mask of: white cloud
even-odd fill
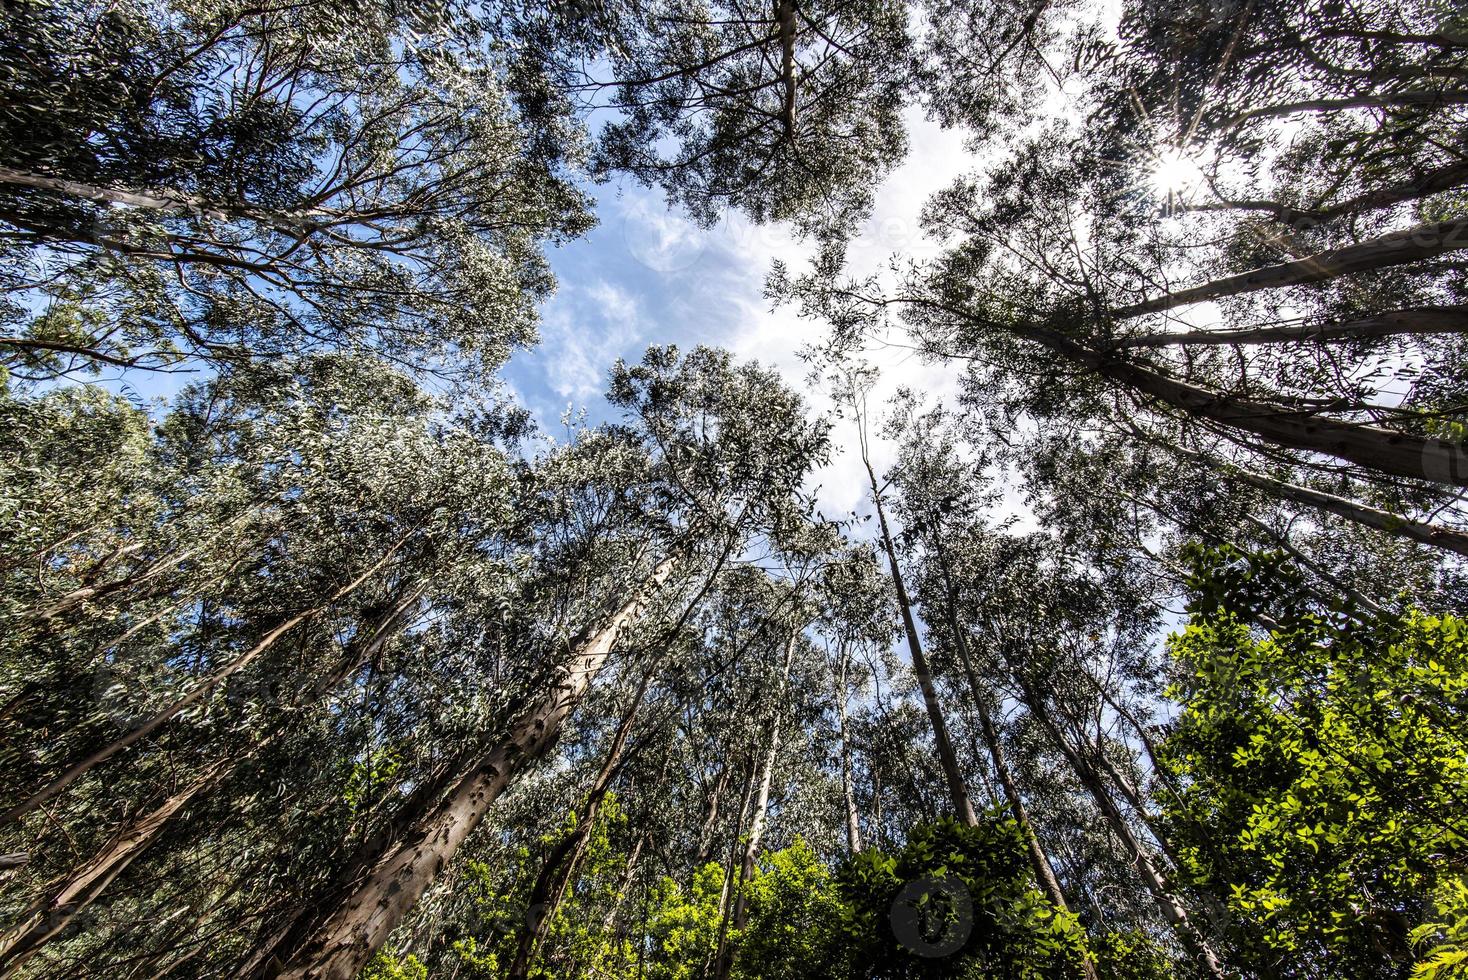
[[[773,260],[781,260],[796,274],[808,267],[815,249],[783,225],[755,225],[733,213],[712,228],[700,228],[666,205],[660,194],[625,183],[616,193],[602,195],[602,226],[561,271],[561,292],[545,307],[542,346],[522,360],[561,401],[536,405],[543,424],[558,417],[566,401],[591,404],[604,388],[606,373],[617,356],[636,357],[647,343],[714,344],[728,348],[741,360],[756,360],[780,373],[819,413],[832,409],[828,396],[806,384],[809,368],[798,356],[801,349],[821,339],[825,325],[800,319],[793,306],[771,307],[762,290]],[[941,244],[924,236],[918,218],[927,199],[975,164],[961,131],[945,131],[913,109],[906,119],[911,147],[906,161],[876,190],[873,212],[848,247],[848,272],[861,277],[880,273],[894,256],[921,259],[936,256]],[[923,363],[897,336],[892,344],[870,348],[865,358],[882,373],[868,404],[879,414],[895,391],[904,387],[951,403],[957,391],[958,367]],[[836,458],[812,477],[822,511],[832,517],[868,512],[867,481],[849,422],[832,432]],[[879,436],[874,419],[871,443],[874,467],[880,472],[894,462],[895,447]]]
[[[620,285],[597,279],[589,284],[563,283],[560,291],[543,313],[541,346],[532,356],[550,389],[563,398],[578,403],[584,403],[598,396],[605,388],[606,374],[614,360],[639,341],[646,331],[638,299]]]
[[[934,192],[946,186],[973,164],[960,131],[946,131],[911,111],[908,120],[911,152],[903,164],[877,188],[873,212],[847,250],[848,271],[856,277],[881,273],[893,255],[919,259],[935,256],[940,244],[923,235],[919,220],[922,207]],[[805,385],[809,368],[797,356],[799,349],[819,339],[822,325],[799,319],[795,309],[785,306],[771,311],[761,289],[772,259],[783,259],[796,273],[809,265],[813,249],[782,227],[757,228],[738,220],[731,223],[741,265],[731,282],[726,300],[741,309],[737,328],[724,342],[738,357],[756,359],[778,370],[792,386],[804,393],[818,411],[829,411],[833,407],[827,395]],[[932,401],[952,401],[957,392],[957,368],[949,364],[927,364],[898,342],[870,348],[864,356],[880,373],[880,380],[870,396],[869,407],[878,414],[900,387],[924,394]],[[830,517],[869,512],[867,476],[859,456],[854,428],[846,421],[833,430],[834,459],[813,476],[821,509]],[[894,462],[896,447],[879,435],[874,419],[871,434],[872,464],[880,473]]]

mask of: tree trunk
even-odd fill
[[[732,766],[727,760],[721,765],[718,777],[710,793],[706,815],[700,829],[698,850],[696,860],[696,865],[701,866],[712,857],[717,823],[720,812],[722,795],[726,787]]]
[[[1422,544],[1468,556],[1468,533],[1454,529],[1402,517],[1337,495],[1274,479],[1236,467],[1228,466],[1225,472],[1242,482],[1262,490],[1278,498],[1331,513],[1361,525]]]
[[[636,839],[629,855],[621,881],[613,900],[602,921],[602,929],[604,933],[610,931],[615,924],[619,912],[634,879],[641,855],[648,839],[648,834],[645,830]]]
[[[127,748],[152,734],[235,674],[246,668],[282,636],[301,623],[325,611],[330,605],[354,591],[384,567],[409,535],[404,535],[375,563],[346,585],[336,591],[323,603],[287,618],[268,632],[249,650],[195,684],[193,688],[137,727],[75,764],[37,793],[0,816],[0,825],[19,819],[65,790],[72,782]]]
[[[334,907],[312,934],[279,965],[269,967],[269,974],[282,980],[352,980],[387,940],[389,935],[456,853],[515,775],[550,749],[564,724],[610,655],[621,633],[636,621],[677,564],[676,556],[663,560],[633,598],[578,648],[570,663],[563,667],[548,694],[515,722],[506,740],[472,765],[438,806],[422,816],[404,841],[388,850],[363,882]]]
[[[1391,311],[1348,321],[1267,326],[1239,329],[1181,331],[1145,334],[1121,339],[1110,346],[1114,350],[1184,346],[1224,346],[1295,342],[1331,343],[1409,335],[1468,332],[1468,305],[1427,306]]]
[[[10,976],[55,936],[67,928],[105,889],[126,867],[153,843],[165,825],[203,790],[216,784],[229,765],[227,760],[220,760],[207,769],[191,783],[165,800],[161,805],[135,821],[111,840],[105,848],[32,907],[25,917],[0,936],[0,976]]]
[[[777,0],[775,9],[781,55],[781,72],[782,94],[781,122],[786,140],[792,144],[796,142],[796,120],[797,88],[795,51],[797,27],[797,5],[794,0]]]
[[[720,919],[720,931],[711,958],[706,957],[699,977],[704,977],[721,968],[725,958],[732,911],[731,893],[735,882],[735,869],[739,859],[739,845],[747,822],[758,770],[754,763],[752,746],[750,753],[748,770],[741,796],[740,808],[725,863],[719,903]]]
[[[1303,258],[1226,277],[1113,310],[1111,314],[1118,321],[1182,306],[1263,290],[1323,282],[1346,275],[1408,264],[1468,246],[1468,219],[1423,224],[1353,245],[1317,253]]]
[[[520,928],[514,957],[507,974],[508,980],[525,980],[537,951],[543,941],[571,883],[574,879],[612,781],[621,770],[627,738],[635,722],[654,672],[648,670],[634,695],[632,704],[615,733],[606,758],[598,772],[588,793],[585,805],[573,830],[553,847],[544,862],[532,888],[529,900],[530,917]]]
[[[1200,970],[1212,977],[1222,980],[1226,975],[1219,957],[1196,927],[1180,900],[1174,895],[1152,857],[1136,836],[1090,763],[1072,746],[1059,729],[1042,699],[1026,685],[1026,704],[1059,749],[1099,809],[1114,835],[1127,851],[1159,909],[1177,934],[1182,943],[1193,955]]]
[[[1365,424],[1324,417],[1285,405],[1241,399],[1165,376],[1150,367],[1101,354],[1050,330],[1021,328],[1017,331],[1080,365],[1187,414],[1255,434],[1279,446],[1338,457],[1379,473],[1452,485],[1468,485],[1468,458],[1460,447],[1442,441]]]
[[[1212,202],[1181,208],[1185,211],[1214,211],[1245,210],[1264,211],[1277,221],[1299,229],[1315,228],[1327,221],[1361,211],[1382,209],[1407,201],[1416,200],[1468,183],[1468,163],[1459,162],[1427,171],[1406,183],[1376,189],[1327,207],[1315,209],[1301,209],[1271,201],[1252,200]]]
[[[272,734],[245,752],[211,764],[194,782],[165,801],[160,807],[139,818],[118,833],[107,846],[81,866],[71,871],[63,883],[53,887],[45,898],[35,904],[25,920],[0,935],[0,967],[6,967],[4,977],[27,960],[49,940],[64,930],[79,913],[98,898],[111,882],[158,839],[166,825],[194,799],[212,792],[275,738]],[[411,588],[358,637],[335,670],[307,694],[314,698],[337,685],[368,659],[379,653],[395,633],[394,627],[423,594],[423,584]]]
[[[1070,911],[1071,907],[1048,856],[1039,841],[1022,795],[1010,769],[1000,736],[991,716],[964,632],[960,627],[957,615],[957,596],[945,550],[937,544],[940,566],[948,596],[948,616],[950,630],[970,687],[983,738],[1005,798],[1026,842],[1026,851],[1037,880],[1050,902],[1061,910]],[[1097,974],[1091,961],[1088,957],[1083,964],[1084,975],[1090,980],[1095,980]]]
[[[753,877],[757,857],[768,823],[768,808],[774,773],[778,759],[784,710],[783,706],[798,634],[792,634],[786,645],[780,684],[775,699],[776,710],[772,720],[768,748],[761,773],[743,856],[740,874],[741,886]],[[741,889],[735,900],[734,925],[736,929],[744,929],[747,917],[747,900]]]
[[[736,931],[744,929],[747,923],[747,899],[743,887],[752,879],[759,851],[767,825],[769,800],[779,751],[780,736],[784,712],[784,699],[799,631],[792,633],[786,644],[780,683],[773,701],[775,709],[771,722],[768,746],[760,772],[758,787],[753,803],[753,810],[744,844],[738,879],[734,887],[732,927]],[[726,941],[728,933],[725,929],[726,935],[721,937],[720,954],[714,974],[715,980],[727,980],[733,965],[733,947]]]
[[[1416,107],[1435,108],[1448,105],[1459,105],[1468,102],[1468,90],[1451,89],[1447,90],[1412,90],[1328,99],[1315,99],[1255,108],[1239,114],[1225,121],[1220,128],[1231,129],[1255,119],[1274,118],[1302,113],[1321,113],[1360,108],[1381,108]]]
[[[182,215],[204,220],[225,221],[243,219],[259,223],[294,236],[310,232],[333,218],[333,213],[316,209],[293,211],[278,211],[244,205],[222,203],[174,190],[151,191],[107,188],[0,166],[0,183],[27,187],[65,196],[141,209]],[[335,219],[339,223],[343,218],[336,214]]]
[[[966,826],[978,826],[977,816],[964,783],[928,664],[921,645],[894,545],[886,519],[876,475],[863,451],[863,460],[868,475],[880,531],[882,544],[888,560],[907,643],[932,728],[940,764],[944,772],[956,816]]]
[[[854,855],[862,850],[859,819],[854,790],[852,758],[847,728],[847,676],[850,658],[847,646],[843,643],[841,647],[840,664],[836,702],[840,745],[842,787],[846,813],[846,827],[849,852]]]

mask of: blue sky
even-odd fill
[[[800,348],[821,338],[823,325],[801,320],[790,306],[772,309],[762,290],[773,259],[783,259],[795,273],[807,265],[813,249],[782,226],[756,226],[734,213],[707,230],[690,223],[657,192],[624,180],[593,188],[600,223],[585,237],[549,252],[559,289],[542,307],[541,342],[534,348],[516,352],[503,374],[515,397],[532,412],[545,433],[560,434],[563,414],[585,410],[591,423],[609,417],[603,397],[609,370],[618,357],[636,361],[650,344],[710,345],[728,348],[741,360],[756,360],[777,370],[822,413],[830,402],[806,383],[808,367],[797,358]],[[913,111],[907,119],[912,148],[904,163],[878,187],[874,212],[848,250],[849,271],[858,277],[876,273],[894,256],[919,257],[933,254],[939,245],[922,238],[917,216],[929,195],[952,181],[973,163],[960,133],[943,131]],[[840,447],[855,447],[854,431],[838,426],[833,435],[838,457],[813,479],[824,512],[836,518],[854,510],[866,514],[865,475],[858,458]],[[870,402],[875,409],[901,384],[943,399],[955,393],[954,367],[919,364],[909,352],[891,348],[869,351],[868,360],[881,371],[881,381]],[[103,375],[99,382],[142,399],[168,398],[201,375],[123,372]],[[879,471],[891,460],[891,448],[874,434],[873,456]]]
[[[549,258],[560,282],[557,294],[544,305],[540,346],[516,354],[504,374],[517,396],[548,432],[557,433],[563,413],[585,409],[592,422],[606,417],[602,397],[608,370],[618,357],[636,361],[649,344],[714,345],[777,369],[822,412],[830,405],[820,391],[810,391],[797,351],[821,337],[823,326],[799,319],[792,307],[772,309],[762,290],[772,260],[783,259],[797,272],[807,264],[812,250],[783,226],[753,226],[739,215],[729,215],[713,229],[699,229],[667,206],[661,194],[625,181],[595,188],[600,224],[585,238],[553,251]],[[912,147],[906,162],[877,189],[875,211],[848,252],[852,274],[865,275],[880,270],[892,255],[919,256],[935,251],[938,244],[922,239],[916,218],[926,198],[960,174],[972,161],[963,148],[962,134],[943,131],[914,113],[908,120]],[[871,402],[876,407],[900,384],[942,397],[955,391],[952,367],[920,365],[909,353],[896,349],[872,350],[867,357],[882,371],[882,381]],[[823,510],[831,516],[861,510],[864,479],[859,460],[844,452],[816,478]],[[873,450],[879,467],[890,459],[890,448],[877,439]],[[834,435],[837,446],[855,445],[851,432],[838,428]]]

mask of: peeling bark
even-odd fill
[[[581,645],[547,693],[513,724],[506,740],[476,761],[453,785],[445,798],[417,821],[401,842],[389,847],[345,898],[334,905],[308,937],[279,962],[266,964],[265,975],[286,980],[353,980],[484,818],[489,809],[517,774],[552,748],[563,725],[609,657],[621,633],[639,618],[647,605],[672,572],[678,560],[671,557],[661,562],[636,595]]]

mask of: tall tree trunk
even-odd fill
[[[1193,955],[1197,967],[1209,976],[1222,980],[1226,975],[1220,959],[1207,940],[1199,931],[1179,898],[1174,894],[1152,856],[1135,835],[1093,766],[1067,739],[1053,719],[1045,701],[1027,684],[1024,689],[1026,704],[1059,749],[1100,811],[1114,835],[1127,851],[1162,914],[1177,934],[1184,947]]]
[[[77,779],[132,745],[154,733],[227,680],[247,667],[284,635],[298,625],[324,612],[333,603],[352,593],[384,567],[413,532],[398,539],[380,559],[350,582],[330,595],[326,601],[287,618],[269,631],[250,649],[198,682],[185,694],[138,726],[72,766],[37,793],[0,816],[1,825],[21,818],[63,791]]]
[[[735,882],[735,870],[739,863],[739,847],[749,816],[758,770],[754,760],[754,747],[750,748],[747,773],[741,796],[740,808],[725,862],[719,903],[720,927],[717,941],[710,955],[706,957],[700,973],[700,977],[706,977],[721,967],[724,962],[733,907],[731,897]]]
[[[1325,113],[1358,108],[1380,108],[1413,107],[1436,108],[1442,106],[1468,103],[1468,89],[1426,89],[1375,93],[1337,98],[1314,99],[1254,108],[1241,113],[1225,121],[1220,128],[1229,130],[1253,119],[1272,118],[1303,113]]]
[[[872,792],[873,796],[872,811],[872,824],[879,846],[884,839],[882,820],[882,784],[880,770],[874,766],[872,770]]]
[[[645,829],[636,839],[628,857],[619,886],[609,907],[602,921],[602,929],[604,933],[610,931],[615,924],[622,905],[634,879],[643,850],[647,843],[649,834]]]
[[[781,679],[775,700],[776,710],[772,719],[768,746],[763,765],[743,855],[740,874],[741,887],[753,877],[756,861],[768,823],[768,809],[774,774],[778,760],[782,725],[784,718],[784,701],[798,634],[792,634],[787,642],[783,662]],[[734,927],[743,930],[747,917],[747,900],[741,888],[735,899]]]
[[[979,679],[964,631],[960,627],[957,615],[957,591],[953,581],[945,549],[938,543],[936,548],[947,594],[947,610],[950,630],[970,687],[984,742],[1007,803],[1025,839],[1027,854],[1037,881],[1051,903],[1061,910],[1070,911],[1071,907],[1050,860],[1039,840],[1025,802],[1011,771],[1001,739],[988,708],[986,694]],[[1096,980],[1093,962],[1087,957],[1083,962],[1083,971],[1087,980]]]
[[[731,922],[733,930],[743,930],[747,923],[747,898],[744,887],[753,877],[757,858],[767,825],[769,800],[778,757],[782,723],[784,714],[784,699],[798,635],[796,630],[787,640],[783,660],[781,679],[773,702],[775,709],[771,722],[768,743],[761,769],[748,832],[745,838],[737,883],[734,888]],[[725,929],[720,942],[720,953],[714,973],[715,980],[727,980],[733,965],[734,954]]]
[[[781,55],[782,104],[780,117],[785,139],[793,145],[796,140],[797,87],[795,50],[797,37],[797,5],[795,0],[776,0],[775,12]]]
[[[606,757],[588,792],[585,805],[573,830],[553,847],[541,867],[529,897],[530,920],[522,924],[516,943],[516,950],[507,975],[508,980],[524,980],[528,975],[531,964],[577,872],[606,796],[615,777],[621,771],[627,739],[641,708],[643,699],[655,671],[650,670],[644,676],[623,719],[614,736]]]
[[[1344,497],[1311,488],[1274,479],[1233,466],[1221,467],[1226,473],[1242,482],[1281,499],[1334,514],[1354,523],[1422,544],[1468,556],[1468,533],[1451,528],[1418,521],[1375,508]]]
[[[82,865],[72,870],[61,884],[52,887],[45,897],[33,906],[27,917],[0,935],[0,966],[7,976],[64,929],[107,888],[109,884],[154,843],[171,820],[196,798],[214,791],[275,738],[271,734],[247,751],[213,763],[185,788],[173,794],[157,808],[131,822],[100,851]],[[391,639],[406,612],[423,596],[423,583],[405,590],[405,594],[354,641],[336,668],[306,695],[315,698],[345,680],[355,669],[382,650]]]
[[[260,223],[293,236],[298,236],[333,217],[332,213],[315,209],[292,211],[279,211],[234,203],[212,201],[202,197],[170,189],[158,190],[115,189],[0,166],[0,184],[29,187],[59,195],[208,220],[225,221],[243,219]]]
[[[1032,340],[1076,364],[1184,413],[1257,435],[1279,446],[1337,457],[1375,472],[1450,485],[1468,485],[1468,458],[1460,447],[1444,441],[1375,426],[1323,416],[1288,405],[1239,398],[1167,376],[1149,366],[1092,349],[1048,328],[1030,325],[1008,326],[1014,335]]]
[[[941,767],[944,773],[955,814],[965,826],[978,826],[977,816],[963,780],[933,679],[917,631],[909,597],[902,575],[896,550],[885,515],[878,481],[864,448],[862,454],[878,519],[882,545],[888,560],[907,644],[932,728]]]
[[[1273,201],[1252,200],[1208,202],[1179,209],[1186,211],[1212,211],[1249,210],[1266,212],[1277,221],[1301,229],[1315,228],[1327,221],[1361,211],[1382,209],[1407,201],[1417,200],[1468,183],[1468,163],[1458,162],[1419,173],[1416,178],[1400,184],[1377,188],[1332,205],[1315,209],[1296,208]]]
[[[285,980],[352,980],[382,946],[402,919],[455,854],[513,778],[529,764],[539,759],[554,744],[567,717],[571,714],[610,655],[621,633],[635,622],[675,568],[676,556],[663,560],[635,595],[579,647],[545,696],[515,722],[506,740],[476,762],[437,807],[422,816],[406,839],[386,852],[367,876],[344,900],[334,906],[313,933],[278,966],[269,967],[270,975]]]
[[[182,789],[171,795],[159,806],[131,823],[111,840],[100,852],[32,907],[29,913],[0,936],[0,976],[10,977],[49,941],[68,927],[105,889],[134,860],[153,842],[166,824],[204,789],[214,785],[227,764],[224,760],[215,763]]]
[[[721,801],[732,767],[727,759],[721,764],[719,774],[710,792],[706,813],[699,834],[699,846],[695,863],[701,866],[711,858],[715,841],[717,823],[720,813]]]
[[[852,756],[847,728],[847,679],[850,657],[848,646],[843,642],[841,646],[838,686],[836,701],[840,747],[842,787],[845,809],[848,849],[851,854],[859,853],[862,849],[858,811],[856,803],[853,776]]]
[[[1346,321],[1268,326],[1241,329],[1195,330],[1144,334],[1120,339],[1110,346],[1114,350],[1184,346],[1224,346],[1306,342],[1319,344],[1420,334],[1461,333],[1468,332],[1468,305],[1418,307],[1392,311]]]
[[[1346,275],[1408,264],[1468,246],[1468,218],[1420,225],[1390,233],[1361,243],[1321,252],[1303,258],[1226,277],[1113,310],[1111,315],[1118,320],[1165,311],[1181,306],[1268,289],[1323,282]]]

